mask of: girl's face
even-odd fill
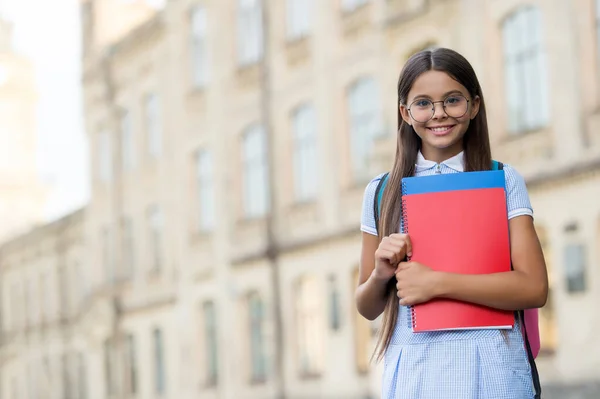
[[[463,148],[463,137],[468,128],[471,121],[478,113],[480,101],[480,97],[471,98],[466,88],[443,71],[430,70],[420,75],[415,81],[408,95],[406,105],[400,105],[400,110],[403,120],[411,126],[422,141],[421,151],[426,159],[441,162],[461,152]]]

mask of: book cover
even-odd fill
[[[419,262],[435,270],[455,273],[474,274],[505,272],[511,270],[510,249],[504,175],[502,171],[484,171],[405,178],[402,183],[403,197],[403,225],[405,233],[410,236],[413,247],[411,260]],[[443,330],[489,328],[501,329],[514,327],[514,312],[494,309],[479,305],[446,299],[437,299],[411,307],[413,332]]]

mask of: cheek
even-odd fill
[[[471,120],[469,117],[464,117],[458,120],[458,121],[462,128],[462,133],[465,133],[469,126],[470,126]]]
[[[413,123],[412,127],[414,132],[420,137],[422,138],[423,134],[427,131],[426,130],[425,124],[419,123]]]

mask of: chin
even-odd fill
[[[430,146],[434,148],[440,149],[440,150],[455,146],[459,141],[460,143],[460,138],[452,137],[431,137],[426,140],[426,143]]]

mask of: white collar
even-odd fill
[[[452,169],[459,172],[464,172],[464,152],[461,151],[460,153],[442,162],[443,164]],[[416,166],[417,170],[424,170],[432,168],[438,164],[434,161],[426,160],[419,150],[418,154]]]

